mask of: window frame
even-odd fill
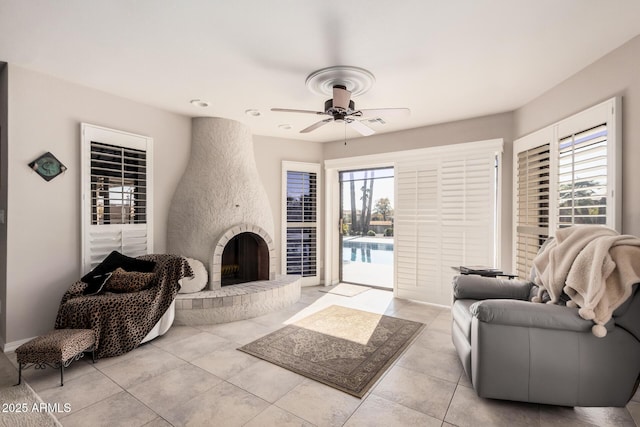
[[[520,277],[528,277],[529,271],[518,272],[518,232],[519,225],[518,218],[518,155],[522,152],[549,144],[550,159],[549,182],[549,215],[547,232],[545,237],[553,236],[560,226],[559,215],[559,169],[560,141],[569,135],[575,135],[603,124],[607,127],[607,183],[606,226],[621,232],[621,207],[622,199],[620,191],[622,178],[621,157],[621,97],[614,97],[539,130],[514,140],[513,147],[513,208],[512,235],[513,244],[512,265],[512,271],[520,273]]]
[[[81,169],[80,173],[81,185],[81,264],[82,274],[89,272],[101,259],[102,255],[106,256],[113,249],[117,250],[126,255],[136,256],[142,252],[147,253],[154,253],[153,222],[153,138],[81,122]],[[93,224],[91,172],[91,141],[118,147],[145,151],[146,165],[145,184],[146,188],[145,207],[145,222],[141,223],[103,224]]]
[[[288,247],[287,232],[289,228],[311,228],[315,229],[315,275],[302,276],[301,282],[303,286],[311,286],[320,284],[321,253],[320,246],[320,235],[321,231],[320,226],[321,221],[320,217],[321,207],[321,165],[318,163],[312,163],[289,161],[282,161],[282,182],[281,205],[282,212],[281,217],[281,268],[282,274],[287,274],[287,255]],[[298,222],[289,222],[287,216],[288,172],[315,173],[316,175],[315,213],[314,211],[315,221],[311,222],[304,221]]]

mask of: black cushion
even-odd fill
[[[81,281],[88,284],[83,293],[85,295],[94,294],[100,291],[102,286],[108,278],[106,274],[112,272],[118,268],[121,268],[126,271],[148,272],[152,272],[155,266],[155,262],[130,257],[122,254],[114,250],[97,266],[91,271],[81,278]]]

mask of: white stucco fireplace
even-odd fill
[[[176,324],[201,324],[226,322],[254,317],[295,303],[300,297],[300,277],[276,275],[276,254],[274,242],[274,223],[270,204],[259,176],[255,161],[252,136],[248,127],[239,122],[221,118],[200,117],[192,119],[192,141],[190,157],[183,176],[177,187],[170,206],[167,231],[167,247],[169,252],[201,261],[209,270],[209,284],[205,290],[194,294],[179,294],[176,300]]]

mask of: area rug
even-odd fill
[[[421,323],[339,306],[331,306],[323,310],[241,347],[237,349],[355,396],[362,397],[421,331],[425,325]]]
[[[332,288],[328,289],[321,289],[318,291],[322,292],[344,296],[351,297],[358,295],[362,293],[371,289],[370,287],[341,283]]]
[[[5,354],[0,354],[0,403],[2,406],[0,409],[0,427],[23,427],[62,426],[50,411],[54,409],[44,404],[42,400],[23,379],[22,384],[15,386],[18,378],[18,374],[17,370],[8,359]]]

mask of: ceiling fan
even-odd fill
[[[354,101],[351,98],[351,92],[343,85],[337,84],[333,86],[333,98],[326,101],[324,105],[324,111],[301,110],[295,109],[272,108],[271,111],[280,112],[288,112],[312,114],[329,117],[319,121],[306,128],[301,130],[300,133],[308,133],[330,122],[343,122],[364,136],[370,136],[376,131],[362,122],[365,121],[375,122],[384,124],[385,123],[381,116],[408,116],[411,111],[407,108],[389,108],[356,110]]]

